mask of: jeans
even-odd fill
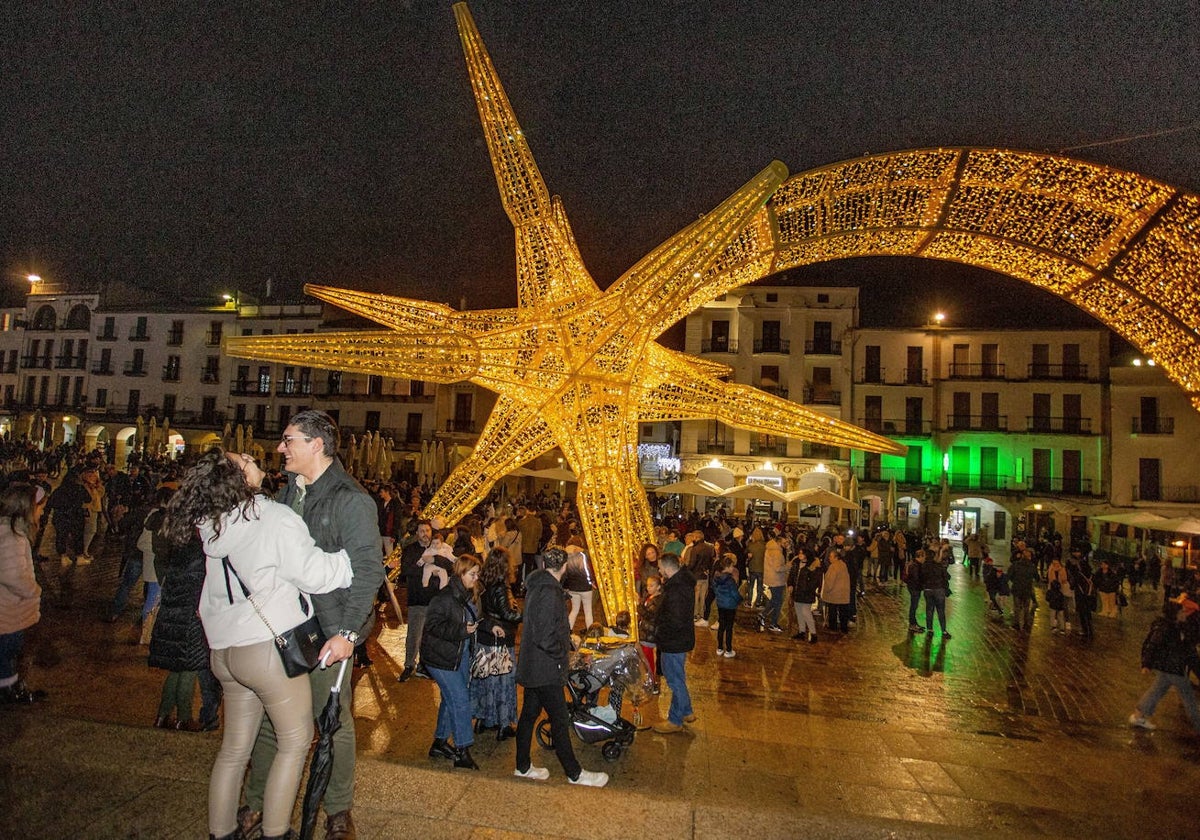
[[[1018,629],[1029,630],[1032,628],[1033,617],[1032,610],[1032,599],[1024,596],[1013,595],[1013,626]]]
[[[1171,687],[1175,688],[1180,697],[1193,728],[1200,733],[1200,708],[1190,681],[1186,674],[1173,674],[1155,670],[1155,681],[1138,702],[1136,707],[1139,714],[1144,717],[1151,716],[1162,698]]]
[[[0,634],[0,688],[16,682],[17,674],[17,660],[23,646],[23,630],[4,634]]]
[[[141,578],[143,569],[143,563],[141,559],[126,561],[113,602],[110,615],[116,617],[125,609],[133,589]]]
[[[408,617],[405,646],[405,657],[404,668],[409,669],[415,666],[419,652],[421,638],[426,618],[427,606],[423,605],[418,606],[410,604],[408,608]]]
[[[440,698],[435,734],[435,738],[444,740],[453,736],[454,747],[465,748],[473,745],[472,710],[468,685],[471,648],[469,642],[463,641],[459,665],[455,671],[426,666],[439,688]]]
[[[550,723],[551,736],[555,753],[568,778],[577,780],[582,770],[571,745],[569,716],[562,685],[524,686],[522,707],[517,726],[516,769],[526,773],[531,765],[531,744],[537,720],[544,708]]]
[[[909,605],[909,623],[910,627],[920,626],[917,615],[917,610],[921,600],[922,590],[909,587],[908,590],[910,598]]]
[[[732,645],[733,631],[736,618],[737,608],[726,609],[718,607],[718,617],[717,646],[717,650],[733,651]]]
[[[271,836],[283,834],[288,828],[313,733],[313,707],[309,676],[287,678],[273,641],[269,640],[250,645],[212,651],[212,669],[224,688],[226,700],[225,734],[210,777],[209,804],[209,831],[220,838],[233,832],[237,826],[236,816],[246,764],[251,758],[265,713],[273,726],[278,740],[278,751],[272,750],[257,802],[251,802],[248,789],[247,804],[263,813],[263,833]]]
[[[928,632],[933,630],[933,618],[935,611],[939,621],[941,634],[946,634],[946,618],[945,614],[946,598],[946,589],[924,589],[925,603],[925,625]]]
[[[161,588],[159,583],[155,582],[148,582],[146,585],[146,596],[143,604],[142,613],[142,619],[144,622],[151,612],[158,606],[161,594]]]
[[[676,725],[682,725],[685,718],[693,714],[692,704],[686,681],[686,653],[667,653],[660,650],[659,655],[663,675],[667,682],[672,694],[668,715],[669,722]]]
[[[785,592],[785,586],[772,586],[767,589],[767,604],[764,616],[767,624],[773,626],[778,626],[783,599]]]
[[[756,606],[759,604],[763,594],[763,572],[758,572],[750,571],[748,574],[748,591],[750,606]]]

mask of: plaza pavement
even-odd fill
[[[825,633],[817,646],[737,627],[734,659],[716,658],[713,632],[699,628],[688,674],[698,719],[687,734],[664,736],[645,731],[616,763],[605,763],[595,746],[575,744],[584,767],[610,772],[611,782],[603,791],[568,786],[552,754],[535,750],[535,761],[552,769],[547,783],[512,778],[514,744],[481,736],[473,750],[482,771],[457,771],[426,756],[436,715],[437,687],[424,679],[398,684],[404,628],[387,618],[370,647],[374,667],[356,672],[355,712],[360,757],[355,812],[361,838],[697,838],[1066,836],[1070,837],[1200,837],[1193,815],[1200,747],[1173,695],[1161,704],[1153,734],[1128,729],[1125,718],[1149,679],[1137,671],[1138,649],[1161,596],[1141,593],[1120,620],[1098,618],[1095,642],[1051,636],[1044,608],[1027,638],[985,616],[983,590],[956,565],[949,609],[952,640],[906,634],[905,598],[892,587],[872,589],[860,606],[860,624],[844,639]],[[145,649],[133,644],[132,607],[116,625],[101,622],[116,582],[116,559],[110,552],[89,566],[64,571],[57,561],[39,566],[46,591],[42,622],[28,641],[28,681],[51,696],[36,708],[0,708],[0,799],[5,815],[4,837],[105,838],[205,838],[207,775],[221,736],[151,729],[163,674],[145,667]],[[648,724],[665,712],[670,694],[666,691],[641,709]]]

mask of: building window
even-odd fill
[[[107,408],[108,402],[108,390],[105,388],[98,388],[96,392],[96,406],[99,408]]]

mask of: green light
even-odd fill
[[[942,460],[942,468],[943,472],[948,472],[950,468],[950,455],[949,451],[943,453]]]

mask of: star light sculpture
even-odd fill
[[[577,503],[607,616],[637,609],[632,563],[640,545],[653,536],[649,507],[637,474],[638,423],[709,418],[759,432],[881,452],[904,452],[896,442],[747,386],[720,381],[729,368],[666,349],[654,340],[671,325],[705,303],[770,271],[772,257],[740,259],[737,244],[769,221],[762,208],[788,174],[782,163],[773,162],[721,205],[650,252],[603,293],[584,267],[560,199],[550,196],[465,3],[454,7],[478,108],[504,207],[516,231],[518,306],[512,309],[461,312],[436,303],[308,285],[307,293],[382,324],[387,330],[225,339],[226,352],[241,357],[444,383],[469,381],[497,392],[499,398],[474,450],[443,483],[424,512],[455,523],[483,500],[498,479],[557,446],[578,477]]]

